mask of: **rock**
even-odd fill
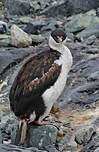
[[[11,28],[11,44],[12,46],[21,47],[26,47],[32,45],[32,40],[28,35],[27,33],[26,33],[15,25],[14,24]]]
[[[98,0],[96,0],[93,2],[90,0],[83,0],[85,1],[81,0],[72,0],[74,1],[71,0],[69,1],[73,3],[73,9],[75,13],[78,13],[85,12],[92,9],[96,9],[99,5],[99,4]]]
[[[99,146],[99,134],[95,136],[94,137],[91,141],[90,139],[90,142],[84,145],[81,151],[82,152],[92,152],[90,151],[95,152],[95,149],[96,151]]]
[[[85,14],[80,14],[67,18],[67,23],[65,25],[65,29],[68,33],[69,32],[75,33],[76,31],[76,33],[84,29],[90,25],[92,25],[94,22],[96,25],[97,21],[99,24],[99,18],[98,17]],[[98,25],[97,29],[99,27]]]
[[[99,117],[96,117],[92,122],[91,124],[93,124],[97,127],[99,127]]]
[[[94,16],[96,16],[96,10],[95,9],[91,9],[93,10],[88,10],[90,11],[86,12],[86,14]]]
[[[42,43],[45,39],[46,38],[41,35],[31,35],[32,42],[35,43]]]
[[[80,0],[73,0],[75,1],[70,0],[67,0],[63,1],[59,2],[61,1],[59,1],[53,5],[46,8],[42,11],[41,10],[40,15],[45,15],[49,17],[50,16],[56,17],[57,16],[70,16],[76,14],[82,13],[95,8],[96,9],[99,5],[99,4],[98,0],[95,0],[95,2],[93,2],[90,0],[84,0],[86,1]]]
[[[32,48],[23,48],[19,49],[15,48],[2,48],[4,49],[0,49],[0,74],[4,72],[5,71],[10,68],[11,64],[12,66],[15,65],[27,56],[35,52],[36,51]]]
[[[6,13],[9,13],[11,15],[26,15],[30,13],[30,5],[29,0],[6,0],[5,5],[6,9],[7,7],[8,12]]]
[[[71,132],[68,133],[62,138],[58,141],[58,147],[59,151],[67,150],[73,152],[77,151],[77,144],[74,140],[73,136]]]
[[[95,152],[99,152],[99,147],[94,151]]]
[[[95,128],[91,125],[89,126],[84,126],[77,129],[75,133],[75,139],[77,143],[82,144],[88,143],[92,137],[92,136],[95,132]]]
[[[94,44],[95,40],[96,40],[96,36],[94,35],[93,35],[89,37],[88,38],[85,42],[87,45],[91,45]]]
[[[39,0],[37,1],[32,1],[30,2],[31,8],[31,12],[34,13],[38,13],[39,12],[50,5],[51,1],[47,0],[48,1],[44,0]]]
[[[1,132],[1,129],[0,131],[0,144],[2,144],[3,140]]]
[[[8,29],[8,26],[6,22],[0,21],[0,34],[2,34],[7,33]]]
[[[24,146],[27,147],[36,147],[36,148],[45,150],[46,148],[47,147],[51,145],[52,147],[55,146],[57,133],[57,128],[51,125],[46,126],[48,125],[44,126],[33,126],[28,128],[27,138],[26,139],[24,143]]]
[[[65,16],[70,16],[72,14],[73,8],[71,1],[70,3],[69,0],[65,0],[65,2],[63,1],[59,1],[59,3],[48,7],[44,9],[44,10],[40,12],[40,15],[45,15],[49,17],[54,17],[59,15],[62,16],[60,15]]]
[[[99,6],[96,10],[96,14],[99,18]]]
[[[97,72],[92,73],[88,78],[89,81],[92,81],[99,80],[99,71],[95,71]]]
[[[28,148],[21,147],[9,144],[0,144],[0,151],[2,152],[6,152],[10,151],[11,152],[18,152],[16,151],[24,152],[46,152],[48,151],[44,151],[43,149],[43,151],[38,149],[34,147]]]
[[[78,34],[77,33],[77,38],[81,40],[88,38],[89,36],[96,35],[94,36],[99,37],[99,23],[94,23],[87,28]]]
[[[46,25],[46,23],[45,19],[37,19],[35,20],[36,19],[32,20],[29,22],[27,24],[24,30],[26,32],[29,34],[39,34],[42,27]]]

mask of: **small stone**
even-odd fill
[[[94,129],[93,125],[89,126],[83,126],[77,129],[75,133],[75,138],[76,142],[80,144],[87,143],[88,143],[92,136],[95,132],[95,127]]]
[[[63,137],[64,132],[63,131],[62,129],[59,129],[57,136],[62,137]]]
[[[36,43],[40,43],[44,41],[45,39],[46,38],[41,35],[31,35],[32,42]]]
[[[98,127],[99,127],[99,117],[97,117],[92,121],[92,125],[93,124]]]
[[[26,33],[18,27],[15,25],[14,24],[11,28],[11,45],[14,46],[19,47],[17,48],[26,47],[32,45],[32,40],[28,35],[27,33]]]
[[[46,152],[59,152],[53,145],[49,145],[44,148],[48,151]]]
[[[96,37],[97,36],[93,35],[91,36],[85,41],[87,45],[91,45],[95,42],[96,38]]]
[[[51,112],[52,113],[54,114],[59,111],[59,106],[57,102],[55,102],[52,107]]]
[[[99,152],[99,148],[98,148],[93,152]]]
[[[63,126],[71,124],[70,123],[70,121],[68,120],[61,120],[60,122],[64,125]]]
[[[77,144],[74,140],[74,138],[71,132],[68,133],[62,138],[58,141],[58,147],[59,151],[63,151],[64,150],[74,152],[78,151],[77,150]]]

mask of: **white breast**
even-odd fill
[[[69,50],[66,46],[62,45],[61,48],[58,49],[61,49],[61,54],[62,52],[61,58],[60,56],[59,60],[56,60],[55,63],[59,65],[62,65],[62,69],[60,74],[57,80],[52,87],[51,87],[44,92],[42,96],[45,103],[46,107],[49,107],[49,111],[53,104],[61,94],[65,86],[67,78],[67,76],[72,64],[72,56]]]

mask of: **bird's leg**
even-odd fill
[[[44,117],[45,118],[49,115],[52,105],[49,107],[47,107],[43,115],[36,121],[34,121],[34,124],[41,125],[47,125],[51,123],[47,121],[44,121]]]
[[[50,122],[42,121],[40,119],[38,120],[33,122],[33,124],[42,126],[43,125],[48,125],[49,123]]]

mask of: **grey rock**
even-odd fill
[[[99,6],[96,10],[96,14],[99,18]]]
[[[31,54],[32,53],[34,53],[34,49],[32,48],[23,48],[19,49],[15,48],[2,48],[4,49],[0,49],[0,74],[4,72],[5,71],[10,68],[11,65],[15,65],[27,56]]]
[[[72,0],[74,1],[71,0],[69,1],[73,3],[73,8],[75,13],[78,13],[85,12],[92,9],[96,9],[99,5],[99,4],[98,0],[95,0],[94,2],[90,0],[83,0],[85,1],[81,0]]]
[[[99,71],[95,71],[97,72],[92,73],[88,78],[89,81],[92,81],[99,80]]]
[[[19,152],[17,151],[24,152],[48,152],[46,151],[42,150],[44,151],[38,149],[34,147],[28,148],[21,147],[9,144],[0,144],[0,152],[6,152],[10,151],[11,152]]]
[[[9,14],[12,15],[26,15],[30,13],[30,5],[29,0],[25,1],[27,0],[6,0],[5,5],[5,6],[7,9]]]
[[[24,30],[26,32],[29,34],[39,34],[42,27],[46,25],[46,24],[45,20],[41,19],[37,20],[32,20],[32,22],[29,22],[26,26]]]
[[[91,140],[90,141],[90,142],[84,145],[81,151],[82,152],[92,152],[90,151],[94,152],[99,146],[99,135],[97,135]]]
[[[31,35],[32,42],[35,43],[40,43],[44,41],[45,39],[46,38],[41,35]]]
[[[94,23],[87,28],[78,34],[77,33],[77,38],[81,40],[88,38],[89,36],[96,35],[94,36],[99,37],[99,23]]]
[[[48,7],[44,9],[44,10],[40,12],[40,15],[45,15],[49,17],[52,16],[50,17],[54,17],[59,15],[62,16],[60,15],[65,16],[70,16],[73,10],[73,7],[71,2],[68,1],[70,0],[65,0],[65,2],[63,1],[59,1],[59,3]]]
[[[5,3],[6,0],[1,0],[2,3]]]
[[[99,18],[98,17],[85,14],[77,14],[79,15],[75,15],[71,17],[67,18],[67,23],[65,24],[65,28],[67,32],[74,32],[72,33],[78,32],[84,29],[90,25],[92,25],[94,22],[96,26],[97,21],[99,24]],[[79,39],[79,35],[78,37],[79,33],[77,36]],[[98,24],[97,27],[98,29]]]
[[[35,1],[31,1],[30,3],[31,5],[31,12],[33,13],[37,13],[44,9],[45,8],[49,6],[52,1],[48,0],[47,1],[45,0],[39,0]]]
[[[62,103],[76,103],[80,105],[85,105],[83,106],[88,105],[89,107],[91,103],[93,103],[97,102],[99,97],[98,98],[99,90],[99,83],[98,79],[95,81],[90,81],[86,82],[87,78],[89,81],[90,76],[97,71],[99,71],[99,65],[98,67],[99,59],[98,57],[94,57],[87,60],[88,59],[83,58],[79,58],[79,56],[78,55],[78,61],[76,61],[77,65],[76,63],[72,68],[70,77],[72,78],[70,79],[69,80],[67,84],[68,88],[66,86],[66,90],[64,90],[63,95],[63,101],[65,101],[59,104],[63,105],[61,104],[65,105]],[[76,79],[73,83],[72,83],[72,79],[73,80]],[[70,84],[72,84],[72,86],[72,88],[71,89]],[[84,60],[81,61],[81,59],[82,59]],[[75,61],[75,56],[74,59]],[[79,60],[80,59],[80,62]],[[92,82],[94,83],[91,83]]]
[[[93,124],[97,127],[99,127],[99,117],[97,117],[92,121],[92,125]]]
[[[8,29],[8,26],[6,22],[0,21],[0,34],[2,34],[7,33]]]
[[[68,133],[62,138],[58,141],[58,147],[59,151],[68,150],[72,152],[76,152],[77,150],[77,144],[74,140],[73,136],[71,132]]]
[[[94,8],[97,8],[99,5],[99,4],[98,0],[95,0],[95,2],[93,2],[90,0],[84,0],[86,1],[80,0],[73,0],[75,1],[69,0],[64,0],[66,1],[61,1],[60,3],[60,1],[54,5],[50,6],[46,8],[42,11],[41,10],[40,15],[44,15],[43,14],[47,16],[53,16],[55,17],[60,15],[61,16],[70,16],[74,14],[81,13],[82,11],[82,13]]]
[[[46,146],[45,149],[49,152],[60,152],[54,147],[56,146],[50,145]]]
[[[75,139],[77,143],[81,144],[84,143],[82,144],[87,143],[88,143],[92,137],[92,136],[95,132],[95,128],[91,125],[92,126],[85,126],[78,128],[77,129],[75,133]]]
[[[32,40],[28,35],[27,33],[26,33],[17,26],[16,25],[12,25],[11,30],[11,45],[14,46],[18,47],[19,48],[26,47],[32,45]]]
[[[1,129],[0,131],[0,144],[2,144],[3,140],[1,132]]]
[[[99,147],[94,151],[95,152],[99,152]]]
[[[88,38],[85,42],[87,45],[91,45],[94,44],[95,40],[96,40],[96,36],[94,35],[93,35],[89,37]]]
[[[35,126],[28,128],[27,138],[26,139],[24,143],[24,146],[27,147],[35,147],[39,149],[44,149],[42,150],[47,149],[45,148],[51,145],[52,145],[52,147],[55,146],[57,133],[57,128],[51,125],[47,125],[49,126]]]

